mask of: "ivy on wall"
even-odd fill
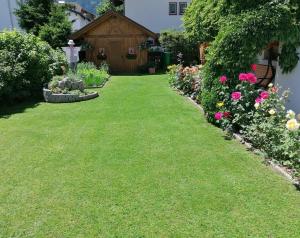
[[[300,43],[300,4],[299,0],[225,0],[193,0],[186,12],[184,18],[184,23],[187,37],[198,43],[210,42],[210,46],[208,49],[207,62],[204,68],[203,90],[199,98],[209,116],[213,115],[216,110],[216,105],[220,96],[216,94],[219,83],[218,80],[220,75],[225,75],[230,78],[235,78],[240,72],[244,72],[250,70],[250,65],[255,63],[257,55],[272,41],[280,41],[283,45],[281,54],[279,57],[280,65],[284,72],[290,72],[297,64],[299,60],[296,50]],[[232,88],[236,86],[235,80],[230,85]]]

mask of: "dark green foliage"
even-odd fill
[[[117,6],[114,5],[111,0],[102,0],[96,10],[97,10],[97,14],[100,16],[105,14],[106,13],[110,11],[113,11],[123,14],[123,5]]]
[[[25,0],[23,4],[19,3],[20,7],[16,12],[17,18],[18,16],[19,25],[28,32],[38,35],[40,30],[40,27],[47,23],[48,23],[49,19],[48,20],[54,1],[52,0]]]
[[[62,52],[54,50],[48,44],[32,34],[25,34],[14,31],[10,32],[5,32],[0,34],[0,101],[10,101],[19,100],[30,97],[41,95],[43,84],[48,83],[53,75],[61,73],[61,67],[65,62],[65,58]]]
[[[54,4],[54,0],[27,0],[22,4],[20,4],[20,8],[16,12],[20,26],[28,32],[41,37],[44,40],[48,42],[51,46],[55,48],[64,46],[68,37],[71,33],[72,25],[68,20],[65,10],[65,8],[57,4]]]
[[[52,7],[52,10],[49,18],[49,22],[42,26],[41,26],[39,34],[40,38],[48,42],[52,47],[57,48],[66,45],[68,37],[71,33],[72,25],[70,21],[68,19],[65,12],[65,8],[61,6],[57,5],[56,5]]]
[[[282,49],[279,64],[283,71],[283,73],[286,73],[292,71],[296,66],[299,60],[299,54],[298,56],[296,46],[290,43],[287,43],[282,46]]]
[[[280,64],[285,72],[289,72],[296,66],[298,59],[296,52],[296,47],[300,45],[299,8],[299,1],[238,0],[231,1],[227,0],[218,1],[210,0],[201,0],[192,2],[185,15],[184,20],[187,36],[197,42],[210,42],[211,44],[208,50],[207,63],[204,70],[203,92],[200,96],[201,101],[207,113],[211,116],[216,111],[215,104],[219,100],[219,96],[216,92],[219,84],[218,80],[219,76],[224,75],[233,78],[241,72],[248,71],[251,64],[255,63],[257,55],[272,41],[279,41],[283,43],[287,43],[289,47],[284,46],[283,51],[280,57]],[[230,87],[234,88],[237,84],[233,83]]]
[[[166,49],[166,51],[170,52],[172,53],[172,57],[171,62],[173,64],[177,63],[178,57],[178,56],[181,52],[182,56],[183,64],[188,65],[193,64],[193,63],[198,61],[198,44],[195,42],[186,37],[183,32],[180,31],[169,30],[161,32],[160,36],[159,41],[162,47]]]

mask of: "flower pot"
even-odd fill
[[[155,67],[150,67],[152,68],[148,68],[149,74],[155,74],[156,72],[156,71]]]

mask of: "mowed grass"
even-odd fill
[[[154,76],[115,76],[100,92],[101,96],[95,100],[72,104],[53,104],[41,103],[24,111],[18,106],[2,111],[3,116],[0,120],[0,237],[231,237],[300,237],[300,194],[290,183],[263,164],[261,159],[246,151],[244,147],[235,141],[225,140],[221,131],[207,123],[199,110],[185,98],[170,89],[165,74]]]

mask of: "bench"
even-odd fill
[[[268,87],[269,84],[272,83],[275,77],[275,70],[273,66],[272,65],[268,65],[258,64],[256,66],[256,70],[254,71],[256,75],[258,82],[257,80],[257,85],[261,86],[262,87]]]

